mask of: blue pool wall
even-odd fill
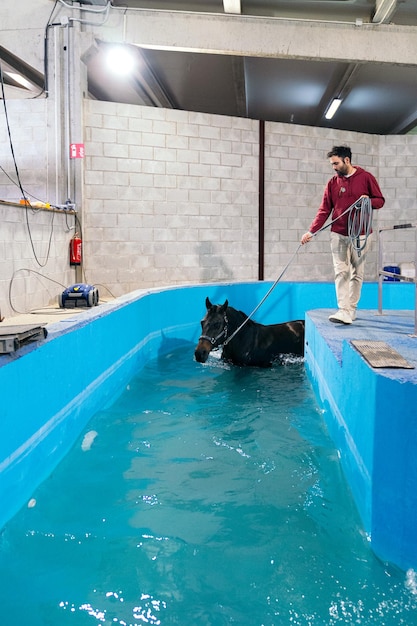
[[[391,561],[403,569],[417,568],[417,539],[415,529],[417,506],[417,465],[416,461],[417,439],[416,408],[417,404],[417,370],[381,368],[371,368],[349,341],[353,333],[333,326],[323,333],[323,325],[330,326],[316,311],[307,311],[306,316],[306,343],[305,362],[316,396],[324,410],[323,415],[333,442],[338,450],[346,479],[351,489],[366,532],[375,553],[384,561]],[[417,338],[403,334],[403,329],[390,325],[396,316],[390,315],[386,326],[389,336],[376,336],[373,331],[371,340],[385,340],[389,344],[399,339],[404,349],[407,342],[410,355],[417,353]],[[341,331],[347,337],[341,341],[340,351],[334,348],[334,335]],[[407,332],[412,334],[414,326],[414,311],[409,311]],[[371,326],[373,316],[368,317]],[[366,322],[363,331],[366,335]]]
[[[186,286],[135,292],[48,326],[48,336],[44,341],[29,344],[13,354],[0,356],[0,387],[3,393],[2,416],[0,423],[0,528],[31,498],[36,487],[49,476],[83,431],[91,417],[98,411],[112,404],[124,390],[129,381],[147,361],[182,345],[189,349],[191,358],[200,333],[199,321],[205,313],[205,297],[209,297],[213,303],[223,303],[227,297],[231,306],[250,313],[273,285],[268,282],[251,282]],[[409,426],[405,420],[395,438],[398,449],[375,453],[376,418],[382,420],[382,431],[386,426],[386,407],[377,407],[366,392],[359,408],[367,427],[340,434],[340,423],[349,424],[349,419],[337,420],[319,383],[323,376],[343,388],[335,361],[316,337],[316,359],[324,373],[310,372],[319,399],[325,409],[326,421],[336,444],[343,447],[341,454],[345,472],[367,532],[372,533],[375,526],[375,514],[384,520],[386,534],[392,532],[392,521],[384,501],[378,502],[377,489],[371,489],[372,481],[384,481],[384,453],[398,460],[403,453]],[[295,283],[279,282],[253,318],[265,324],[301,318],[311,309],[332,307],[336,305],[333,283]],[[414,309],[414,285],[403,283],[387,283],[384,287],[384,307],[388,309]],[[403,567],[417,564],[417,551],[414,546],[410,558],[394,554],[384,548],[384,539],[376,540],[379,553]],[[366,309],[377,309],[377,283],[365,283],[359,307]],[[367,365],[355,363],[355,385],[375,385]],[[337,411],[348,409],[346,398],[332,390],[329,396],[338,398]],[[407,453],[411,465],[416,457],[416,450],[408,444]],[[401,401],[407,406],[411,399],[406,395]],[[408,501],[415,515],[417,503]],[[366,466],[357,469],[355,459]],[[356,448],[361,450],[359,457],[354,453]],[[378,474],[372,475],[378,465]]]

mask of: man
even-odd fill
[[[305,244],[311,240],[314,234],[322,228],[330,215],[332,219],[331,234],[331,248],[335,277],[335,284],[338,307],[338,311],[328,317],[331,322],[346,324],[351,324],[356,317],[356,309],[360,297],[364,274],[365,258],[370,242],[368,237],[365,246],[359,252],[349,236],[349,213],[348,208],[361,198],[369,198],[372,209],[381,209],[385,201],[375,177],[370,173],[358,166],[353,166],[351,162],[352,156],[351,149],[346,146],[334,146],[327,156],[333,169],[336,174],[327,183],[321,204],[308,232],[302,236],[301,243]],[[361,235],[365,234],[362,230]]]

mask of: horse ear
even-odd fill
[[[222,306],[221,306],[220,310],[223,314],[225,312],[228,306],[228,302],[227,298]]]
[[[207,310],[211,309],[212,307],[213,306],[208,297],[206,297],[206,301],[205,302]]]

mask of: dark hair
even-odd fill
[[[350,147],[346,146],[333,146],[333,148],[328,152],[327,157],[328,158],[335,156],[339,157],[343,159],[347,157],[351,160],[352,160],[352,153]]]

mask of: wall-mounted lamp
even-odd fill
[[[329,120],[332,119],[341,104],[342,100],[342,99],[338,98],[334,98],[327,110],[325,114],[325,118]]]

